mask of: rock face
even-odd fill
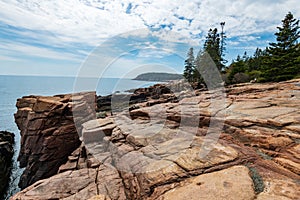
[[[66,163],[60,166],[58,174],[47,179],[41,180],[15,195],[12,199],[110,199],[114,200],[131,199],[243,199],[299,199],[300,193],[300,160],[299,156],[300,128],[300,79],[285,82],[268,84],[246,84],[233,86],[224,90],[207,91],[183,92],[168,93],[175,101],[161,102],[163,93],[156,100],[152,98],[135,105],[135,108],[116,113],[112,116],[104,119],[93,119],[82,124],[82,145],[70,154]]]
[[[6,188],[9,181],[9,177],[11,169],[11,163],[14,152],[13,148],[14,140],[14,134],[6,131],[0,131],[0,198],[2,197],[4,193]]]
[[[71,95],[58,95],[53,97],[31,96],[27,96],[17,100],[17,105],[18,110],[15,116],[15,120],[21,132],[21,148],[18,160],[20,161],[20,167],[26,167],[24,172],[20,180],[19,187],[24,188],[41,179],[49,177],[56,174],[60,165],[66,162],[67,158],[80,144],[79,138],[73,118],[73,112],[80,112],[85,120],[94,119],[95,101],[95,92],[91,92],[89,93],[82,93]]]

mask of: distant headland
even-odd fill
[[[133,80],[150,81],[162,81],[177,80],[181,79],[184,77],[180,74],[164,73],[143,73],[134,78]]]

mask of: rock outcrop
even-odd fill
[[[98,106],[97,110],[101,112],[106,111],[120,111],[129,106],[133,105],[137,105],[139,103],[143,103],[149,106],[156,104],[171,102],[178,102],[178,98],[174,93],[182,92],[187,91],[192,89],[190,85],[183,81],[178,81],[165,84],[156,84],[147,88],[141,88],[129,90],[124,94],[120,93],[116,93],[112,95],[104,96],[97,96],[97,106]],[[133,109],[136,107],[133,106],[128,109]]]
[[[13,147],[14,141],[14,134],[6,131],[0,131],[0,198],[2,197],[8,184],[9,180],[9,174],[10,176],[12,158],[14,153]]]
[[[221,90],[209,91],[181,92],[168,93],[177,101],[169,101],[157,103],[148,103],[149,99],[145,102],[138,103],[134,109],[128,109],[103,119],[93,119],[82,124],[82,143],[80,147],[70,154],[66,163],[60,166],[58,174],[47,179],[41,180],[15,195],[12,199],[144,199],[258,199],[262,200],[271,199],[299,199],[300,193],[300,159],[299,155],[300,147],[300,79],[280,83],[236,85],[225,89],[224,94]],[[156,99],[163,99],[162,95]]]
[[[79,134],[73,118],[73,112],[80,112],[82,117],[82,122],[95,118],[95,92],[88,92],[86,93],[80,93],[72,95],[57,95],[52,97],[34,96],[27,96],[17,100],[17,105],[18,110],[15,116],[16,123],[21,132],[21,149],[18,159],[20,162],[20,167],[26,167],[20,181],[19,185],[22,189],[41,179],[47,178],[57,173],[60,166],[65,163],[68,157],[74,150],[80,146]]]

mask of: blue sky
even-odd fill
[[[250,54],[258,47],[264,47],[275,40],[274,33],[287,12],[291,11],[297,19],[300,15],[300,5],[298,0],[238,0],[204,0],[200,1],[186,0],[145,0],[141,1],[125,0],[53,0],[49,1],[25,0],[0,0],[0,74],[7,75],[35,75],[58,76],[76,76],[82,73],[87,76],[120,77],[132,77],[142,72],[149,71],[161,71],[182,73],[183,67],[183,61],[189,47],[194,47],[196,53],[202,46],[208,29],[214,27],[220,28],[219,23],[225,20],[226,24],[227,46],[226,57],[229,62],[238,55],[246,51]]]

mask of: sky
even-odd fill
[[[289,11],[293,13],[295,18],[300,18],[300,7],[299,0],[200,0],[114,0],[47,0],[43,1],[33,0],[0,0],[0,75],[28,75],[51,76],[72,76],[133,77],[142,72],[162,72],[179,73],[183,72],[184,59],[189,48],[193,47],[196,55],[202,46],[208,30],[215,27],[220,30],[220,22],[226,22],[225,31],[227,37],[225,57],[230,63],[237,55],[247,51],[250,56],[257,47],[263,48],[275,40],[274,34],[284,17]]]

